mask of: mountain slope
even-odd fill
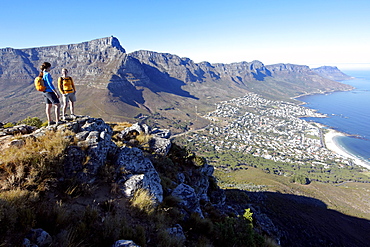
[[[320,76],[306,66],[287,64],[265,65],[261,62],[257,61],[226,64],[211,64],[207,62],[195,63],[190,58],[181,58],[172,54],[147,51],[138,51],[128,54],[115,37],[108,37],[78,44],[22,49],[5,48],[0,50],[0,118],[1,122],[18,121],[29,116],[38,116],[45,119],[44,106],[42,95],[33,88],[33,79],[38,73],[38,68],[45,60],[52,64],[51,74],[55,82],[59,76],[62,68],[68,68],[77,86],[77,113],[106,118],[110,121],[130,121],[139,116],[155,125],[166,126],[179,131],[190,128],[198,128],[206,125],[208,121],[198,118],[197,114],[214,109],[214,103],[243,95],[248,92],[255,92],[274,99],[285,99],[306,93],[319,93],[327,91],[350,90],[350,86],[336,82]]]

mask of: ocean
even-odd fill
[[[308,121],[314,121],[323,124],[331,128],[354,136],[340,137],[336,139],[337,143],[348,152],[363,160],[370,162],[370,71],[359,70],[347,71],[343,70],[344,73],[355,78],[351,80],[341,81],[341,82],[355,87],[355,90],[344,92],[336,92],[323,95],[313,95],[301,97],[297,99],[306,103],[305,106],[316,110],[321,113],[326,114],[328,118],[304,118]]]

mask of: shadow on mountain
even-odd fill
[[[269,192],[246,192],[249,198],[250,205],[258,212],[259,217],[255,215],[261,221],[265,221],[263,215],[267,215],[272,221],[280,236],[281,246],[354,246],[359,247],[364,246],[369,246],[370,240],[370,220],[350,216],[328,208],[326,204],[318,199],[302,196]],[[259,222],[267,225],[266,222]]]
[[[182,89],[181,87],[186,85],[184,82],[175,78],[171,77],[166,73],[164,73],[160,71],[156,68],[146,64],[142,64],[144,70],[146,75],[149,77],[152,83],[148,85],[146,85],[151,91],[155,93],[164,92],[172,94],[183,97],[195,99],[199,99],[188,92]],[[185,74],[190,81],[195,82],[196,80],[195,76],[189,72],[189,73]]]
[[[143,89],[138,89],[125,79],[120,77],[116,75],[113,75],[107,87],[110,92],[111,92],[113,97],[119,97],[120,100],[132,106],[138,107],[138,104],[144,104],[145,100],[142,93]]]
[[[270,76],[271,76],[271,72],[268,70],[263,70],[263,73],[260,69],[256,69],[256,72],[251,72],[255,80],[256,79],[258,81],[264,81],[265,79],[265,77]]]

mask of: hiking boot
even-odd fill
[[[56,124],[56,122],[52,121],[50,122],[48,122],[48,126],[50,126]]]

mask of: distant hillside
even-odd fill
[[[33,79],[38,73],[38,68],[45,60],[53,64],[51,73],[55,82],[58,77],[62,68],[67,67],[77,86],[77,113],[99,117],[112,121],[132,121],[136,117],[144,119],[152,125],[166,126],[179,132],[189,128],[198,128],[206,125],[207,121],[198,117],[197,114],[214,109],[214,103],[243,95],[247,92],[254,92],[275,99],[285,99],[305,93],[318,93],[341,90],[351,90],[350,86],[330,80],[319,75],[307,66],[287,64],[265,65],[261,62],[257,61],[226,64],[211,64],[207,62],[195,63],[190,58],[182,58],[171,54],[148,51],[138,51],[128,54],[115,37],[109,37],[76,44],[24,49],[5,48],[0,50],[0,122],[18,121],[29,116],[45,117],[42,95],[33,88]]]
[[[354,78],[345,74],[336,67],[334,66],[321,66],[323,67],[313,68],[312,70],[319,75],[326,78],[337,81],[348,80]]]

